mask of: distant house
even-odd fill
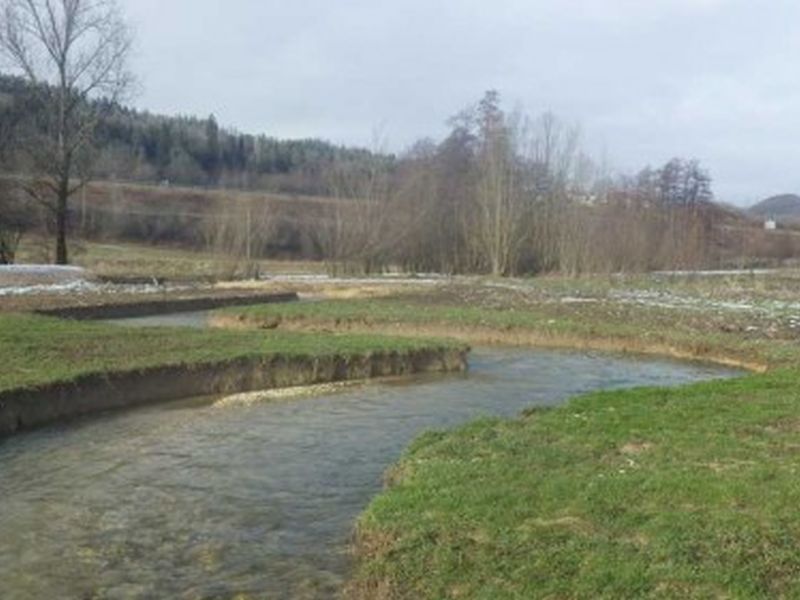
[[[764,229],[768,231],[773,231],[777,230],[777,221],[773,218],[769,218],[765,221],[764,225]]]

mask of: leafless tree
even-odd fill
[[[402,230],[391,224],[392,200],[389,166],[382,148],[384,144],[380,131],[376,130],[373,135],[373,152],[359,159],[353,160],[334,161],[327,172],[328,186],[335,201],[326,215],[317,233],[317,239],[325,254],[331,274],[337,274],[341,270],[351,273],[368,273],[378,271],[384,268],[388,256],[393,253],[396,235],[403,235]]]
[[[206,250],[228,259],[231,270],[230,275],[245,275],[254,277],[258,275],[257,259],[263,257],[266,249],[275,235],[276,223],[273,212],[266,204],[253,202],[251,198],[236,199],[227,197],[225,200],[212,203],[203,215],[198,226],[199,234]]]
[[[99,117],[131,87],[132,78],[126,66],[132,43],[129,29],[115,0],[0,0],[0,53],[14,71],[25,77],[29,84],[31,122],[17,142],[27,159],[32,178],[26,189],[29,194],[47,208],[52,218],[56,240],[55,261],[60,264],[68,263],[67,234],[70,198],[84,186],[90,177],[94,134]]]
[[[480,241],[491,273],[496,276],[507,275],[511,269],[516,238],[519,224],[517,183],[512,135],[513,131],[499,105],[499,94],[491,90],[484,97],[477,108],[477,114],[480,144],[476,200],[477,204],[475,235]]]

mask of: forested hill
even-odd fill
[[[213,116],[207,118],[157,115],[111,104],[97,130],[98,158],[94,171],[98,178],[142,182],[168,182],[176,184],[199,186],[221,186],[309,194],[327,194],[326,170],[334,161],[355,162],[370,155],[368,150],[338,146],[320,139],[282,140],[264,135],[246,134],[219,126]],[[24,111],[27,84],[16,78],[0,74],[0,120],[8,122],[12,114]]]

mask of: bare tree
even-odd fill
[[[131,35],[115,0],[0,0],[0,53],[14,70],[26,78],[30,89],[29,108],[31,122],[17,141],[26,158],[33,179],[25,186],[29,195],[46,207],[53,221],[56,240],[55,260],[59,265],[68,263],[67,234],[70,198],[88,182],[93,158],[93,142],[98,118],[130,88],[132,81],[127,62],[131,47]]]
[[[382,150],[384,142],[380,130],[376,129],[373,134],[373,151],[359,159],[333,161],[327,172],[328,185],[332,195],[336,200],[318,230],[317,238],[328,260],[328,271],[335,276],[341,269],[349,273],[369,273],[382,270],[386,265],[387,259],[403,232],[397,228],[390,227],[391,195],[390,166],[392,161]]]

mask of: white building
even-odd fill
[[[770,218],[765,221],[764,225],[764,229],[768,231],[773,231],[777,230],[777,223],[775,219],[774,218]]]

